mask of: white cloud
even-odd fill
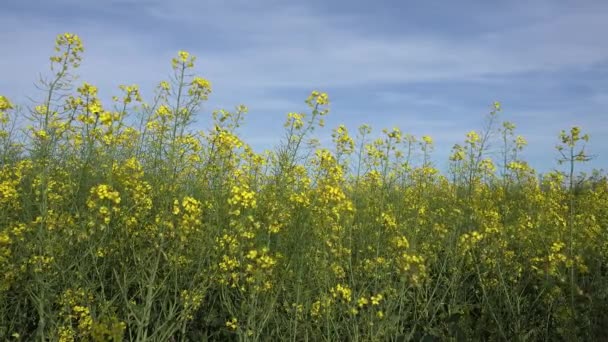
[[[608,59],[608,42],[596,32],[608,31],[605,6],[545,16],[542,21],[528,23],[523,26],[456,40],[438,36],[420,35],[383,36],[358,34],[359,30],[349,30],[355,23],[354,18],[313,12],[304,6],[252,5],[247,2],[194,1],[176,2],[143,1],[138,11],[141,16],[133,21],[158,20],[158,32],[169,31],[165,37],[186,36],[191,46],[184,46],[200,57],[200,69],[220,87],[259,88],[275,88],[351,87],[381,84],[455,80],[484,80],[517,73],[558,70],[565,68],[587,68]],[[163,41],[151,42],[150,36],[131,33],[124,27],[113,27],[109,19],[103,26],[99,21],[72,28],[86,38],[89,51],[86,58],[94,68],[114,71],[111,75],[99,75],[101,79],[131,76],[139,80],[141,76],[167,69],[168,61],[160,61],[169,56],[162,47]],[[41,55],[46,50],[34,45],[50,46],[52,34],[63,31],[68,25],[36,22],[37,18],[32,18],[18,27],[31,27],[24,32],[20,30],[21,41],[38,51],[32,55]],[[235,45],[221,47],[223,36]],[[10,21],[2,28],[18,26]],[[1,39],[12,40],[6,32]],[[92,1],[88,6],[102,6]]]
[[[523,26],[458,40],[426,35],[406,35],[386,37],[359,34],[362,30],[348,30],[357,23],[352,18],[316,13],[304,7],[267,6],[262,9],[214,3],[211,7],[198,2],[184,6],[172,5],[164,8],[162,4],[149,8],[148,13],[172,23],[180,22],[188,27],[200,29],[203,45],[206,38],[227,31],[240,36],[242,46],[231,53],[198,50],[210,71],[220,79],[245,86],[264,87],[358,86],[373,83],[402,83],[439,80],[466,79],[471,80],[532,71],[549,71],[565,68],[587,68],[605,60],[608,53],[608,43],[597,33],[608,30],[605,6],[559,12],[555,15],[549,12],[536,22],[528,22]],[[219,15],[207,16],[208,7]]]

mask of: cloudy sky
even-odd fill
[[[370,123],[378,135],[382,128],[397,127],[416,136],[432,135],[436,143],[435,159],[438,166],[443,168],[452,145],[463,141],[466,131],[481,128],[493,101],[501,101],[503,105],[502,119],[514,122],[530,144],[525,153],[527,160],[541,172],[557,167],[555,147],[560,130],[577,124],[592,137],[587,150],[597,157],[584,168],[608,168],[608,41],[608,0],[487,1],[385,1],[171,0],[51,0],[47,1],[0,0],[0,93],[21,104],[28,105],[27,95],[40,97],[33,84],[40,74],[48,74],[48,61],[57,34],[67,32],[79,33],[85,44],[84,62],[79,72],[82,80],[98,85],[103,99],[116,95],[119,84],[140,84],[146,98],[151,99],[150,89],[170,74],[170,60],[178,50],[186,50],[197,56],[196,73],[212,81],[214,92],[199,117],[200,128],[208,127],[210,114],[215,108],[231,109],[242,102],[251,110],[241,134],[257,150],[275,147],[282,135],[282,125],[288,112],[306,110],[304,100],[313,88],[328,92],[332,103],[326,129],[317,133],[319,138],[327,140],[333,127],[343,122],[354,133],[360,124]]]

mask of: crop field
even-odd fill
[[[194,129],[194,121],[212,90],[212,82],[194,74],[195,56],[181,50],[167,65],[173,77],[158,84],[153,94],[141,94],[137,85],[120,86],[122,95],[102,104],[95,85],[75,79],[85,51],[78,34],[59,34],[47,78],[38,82],[40,102],[25,108],[0,95],[0,341],[578,341],[608,341],[608,180],[602,172],[580,173],[580,166],[591,158],[584,146],[594,141],[580,127],[566,127],[555,135],[556,150],[546,151],[560,160],[556,171],[539,174],[520,156],[528,143],[501,114],[501,103],[492,103],[483,129],[462,133],[462,142],[453,147],[447,171],[440,171],[433,162],[433,137],[415,137],[396,128],[384,129],[377,140],[367,124],[349,132],[346,125],[332,126],[332,142],[328,147],[312,140],[330,113],[330,95],[314,90],[305,100],[309,111],[287,114],[283,141],[273,151],[257,152],[239,137],[239,128],[247,123],[247,108],[241,105],[232,110],[218,110],[198,121],[206,123],[203,130]]]

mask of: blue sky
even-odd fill
[[[328,92],[332,103],[326,129],[316,133],[320,139],[328,139],[332,128],[343,122],[354,133],[360,124],[370,123],[378,135],[382,128],[397,127],[416,136],[432,135],[436,143],[434,158],[438,166],[443,168],[452,145],[463,141],[467,131],[481,128],[493,100],[502,101],[502,118],[514,122],[530,143],[524,156],[537,170],[546,171],[557,166],[555,147],[560,130],[577,124],[592,137],[587,151],[597,156],[583,168],[606,168],[608,164],[608,71],[608,0],[549,1],[338,1],[120,0],[96,1],[56,0],[52,1],[0,0],[0,41],[3,47],[0,60],[0,93],[21,104],[28,105],[27,95],[37,94],[33,83],[40,73],[48,74],[48,60],[57,34],[67,32],[79,33],[85,44],[84,62],[79,72],[82,80],[98,85],[103,99],[117,94],[118,84],[139,84],[146,98],[151,99],[150,89],[170,74],[170,60],[178,50],[187,50],[198,57],[196,68],[198,74],[211,80],[214,89],[211,97],[199,117],[200,128],[208,127],[211,110],[245,104],[251,109],[241,135],[258,150],[275,146],[282,137],[282,125],[288,112],[306,110],[304,100],[313,88]]]

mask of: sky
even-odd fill
[[[332,128],[344,123],[354,136],[359,125],[366,123],[373,127],[373,136],[380,136],[382,128],[399,127],[403,132],[418,136],[431,135],[436,143],[433,158],[439,168],[445,169],[452,145],[463,142],[468,131],[481,129],[494,100],[503,103],[499,119],[513,122],[529,143],[522,156],[537,170],[543,172],[558,168],[556,146],[560,130],[577,125],[591,137],[586,150],[595,157],[579,170],[606,169],[608,165],[608,49],[608,0],[594,0],[397,1],[319,0],[306,1],[250,0],[47,0],[0,0],[0,93],[23,105],[31,104],[27,97],[43,98],[33,83],[42,75],[49,75],[49,57],[53,52],[55,35],[65,32],[77,33],[82,39],[85,47],[84,60],[78,72],[80,79],[98,86],[103,100],[118,94],[119,84],[139,84],[145,99],[151,100],[153,88],[172,73],[170,60],[181,49],[196,55],[196,73],[212,82],[213,92],[198,117],[197,129],[208,129],[213,109],[231,109],[244,103],[250,110],[244,125],[240,130],[241,136],[258,151],[275,147],[283,137],[286,113],[308,111],[304,101],[313,89],[327,92],[332,103],[326,127],[314,134],[328,144]]]

